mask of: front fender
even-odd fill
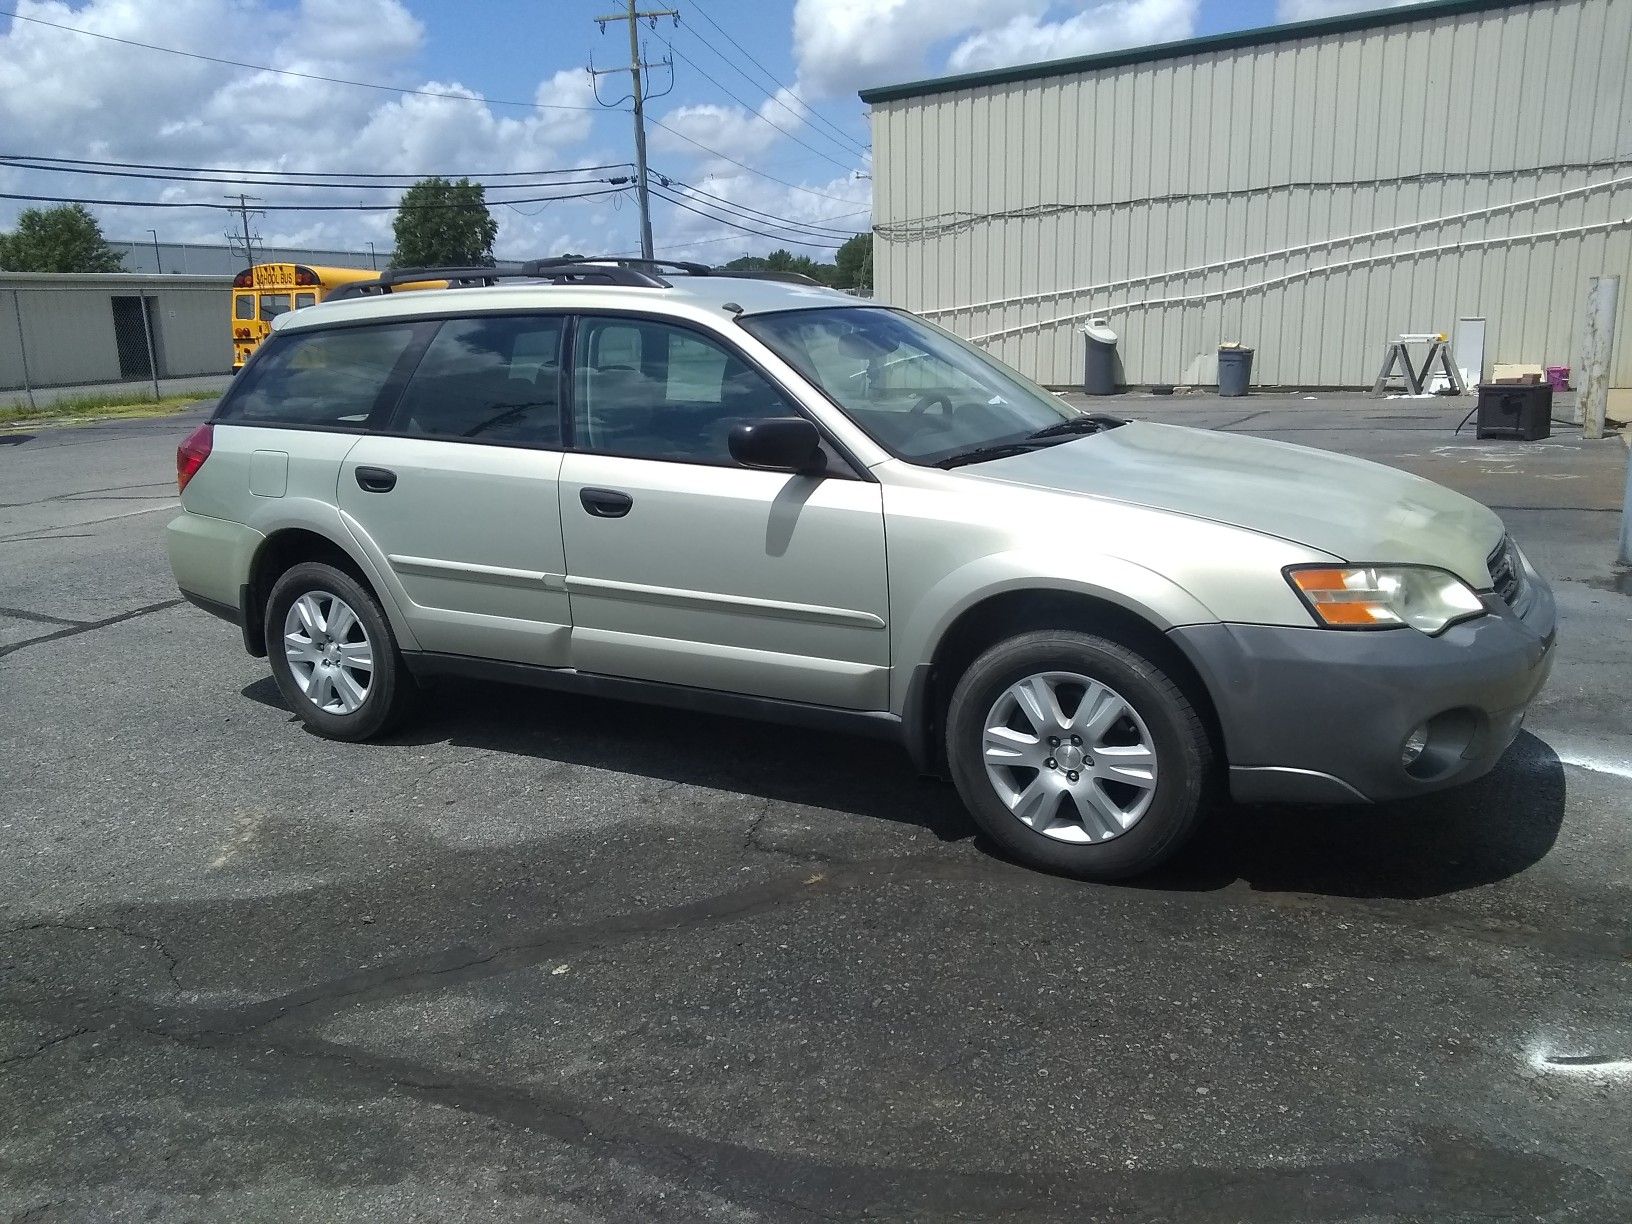
[[[1176,582],[1131,560],[1107,555],[1076,559],[1069,571],[1059,570],[1056,560],[1026,549],[986,555],[952,570],[915,598],[904,598],[898,606],[909,610],[905,620],[898,623],[892,650],[892,711],[902,715],[907,704],[910,678],[918,668],[929,665],[941,639],[962,614],[988,598],[1017,590],[1077,594],[1095,598],[1126,610],[1163,632],[1178,625],[1212,623],[1219,619],[1207,606]]]

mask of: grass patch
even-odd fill
[[[218,398],[220,391],[197,391],[165,396],[157,400],[133,397],[131,393],[74,396],[56,400],[32,409],[25,403],[0,404],[0,427],[64,421],[86,418],[110,418],[160,416],[175,413],[201,401]]]

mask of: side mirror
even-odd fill
[[[729,451],[735,462],[751,468],[802,473],[820,472],[825,469],[825,455],[821,448],[819,431],[813,423],[802,417],[783,417],[744,422],[733,426],[728,437]]]

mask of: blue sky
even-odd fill
[[[510,174],[488,182],[500,222],[500,256],[634,249],[637,231],[629,181],[632,144],[628,111],[601,108],[583,69],[627,63],[625,26],[599,31],[594,18],[618,8],[613,0],[2,0],[27,22],[0,15],[0,154],[256,171],[220,182],[163,181],[0,164],[0,193],[136,202],[91,205],[110,237],[141,237],[149,226],[173,240],[219,241],[228,217],[203,207],[230,190],[249,190],[272,206],[257,227],[266,240],[361,249],[368,240],[388,247],[394,191],[308,184],[300,174]],[[650,162],[671,180],[653,209],[659,247],[677,256],[720,260],[785,246],[822,258],[870,222],[866,116],[857,87],[1189,37],[1368,7],[1367,0],[657,0],[642,6],[679,8],[682,18],[641,29],[647,59],[674,58],[674,71],[656,70]],[[421,93],[402,94],[272,74],[130,46],[133,42]],[[626,77],[602,78],[600,98],[615,103],[627,90]],[[0,229],[30,202],[0,198]]]

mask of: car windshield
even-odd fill
[[[913,463],[931,464],[991,448],[1022,444],[1039,431],[1078,417],[1076,409],[963,340],[910,314],[888,308],[860,306],[806,310],[744,317],[741,325],[800,371],[887,450]]]

